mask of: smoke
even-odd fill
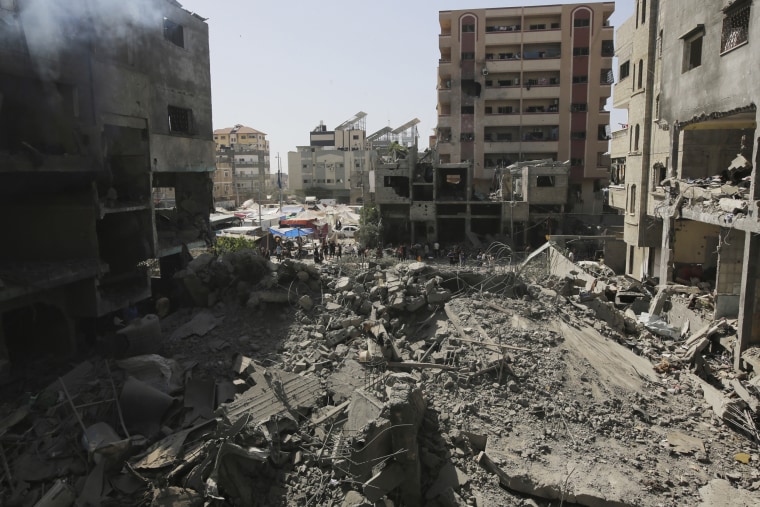
[[[128,44],[134,44],[135,34],[145,29],[159,33],[162,29],[165,9],[169,4],[180,5],[171,0],[17,0],[18,15],[31,59],[35,63],[41,78],[55,80],[60,74],[61,56],[67,52],[80,50],[92,44],[93,49],[107,52],[116,51]]]

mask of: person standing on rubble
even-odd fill
[[[439,258],[440,256],[440,244],[437,240],[433,245],[433,253],[435,258]]]

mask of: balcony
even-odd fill
[[[556,84],[537,85],[531,84],[526,84],[524,88],[523,95],[523,99],[555,99],[559,97],[560,91],[560,86],[558,80]]]
[[[561,58],[558,57],[554,58],[547,58],[525,59],[523,62],[522,67],[525,72],[536,71],[557,71],[561,70]]]
[[[507,126],[520,126],[522,122],[521,114],[517,113],[503,114],[491,113],[493,114],[486,114],[480,122],[482,126],[486,127]]]
[[[622,185],[610,185],[609,190],[609,206],[621,211],[625,211],[626,207],[626,188]]]
[[[561,29],[547,29],[549,30],[544,30],[524,31],[522,40],[524,44],[533,43],[544,43],[551,42],[560,43],[562,40],[562,33]]]
[[[438,128],[451,128],[453,122],[452,118],[450,114],[439,114],[437,124]]]
[[[559,113],[555,111],[556,112],[523,112],[521,120],[521,123],[526,126],[541,126],[558,125],[559,121]]]
[[[516,100],[521,98],[522,92],[520,85],[513,85],[511,86],[496,86],[486,87],[482,97],[486,100]]]
[[[520,44],[522,36],[521,32],[516,32],[494,31],[492,32],[486,32],[486,42],[488,45],[497,44]]]
[[[498,154],[508,152],[520,152],[520,143],[516,141],[488,141],[483,143],[484,153],[489,154]]]
[[[542,153],[553,153],[558,151],[558,142],[555,140],[523,140],[521,146],[523,152]]]

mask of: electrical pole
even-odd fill
[[[280,156],[278,151],[277,156],[277,158],[276,156],[278,163],[278,178],[279,196],[279,200],[280,214],[282,214],[282,192],[281,171],[281,161]]]

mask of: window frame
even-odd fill
[[[723,10],[724,16],[721,33],[720,52],[721,55],[725,54],[748,44],[749,39],[751,0],[739,0]],[[740,40],[734,41],[732,46],[730,40],[736,32],[744,37]],[[745,14],[746,23],[739,24],[735,22],[737,18]]]

